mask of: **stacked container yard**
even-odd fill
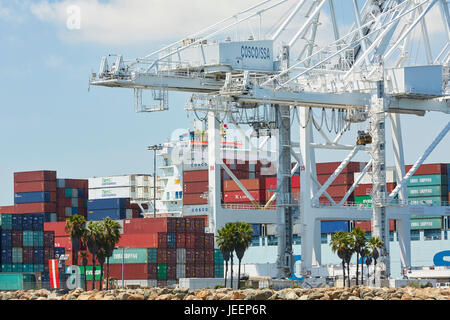
[[[412,177],[408,180],[407,187],[409,203],[413,205],[443,206],[448,205],[449,196],[448,189],[448,164],[439,164],[422,164]],[[424,236],[426,239],[431,238],[440,238],[441,236],[440,230],[443,226],[443,218],[440,216],[431,216],[411,215],[411,230],[424,230]],[[405,171],[408,172],[412,166],[410,165],[405,166]]]
[[[220,261],[218,254],[214,252],[214,235],[210,233],[205,233],[205,219],[196,217],[186,217],[182,218],[152,218],[124,220],[124,231],[117,246],[127,249],[116,249],[110,262],[109,271],[110,278],[122,279],[122,262],[125,266],[123,270],[124,278],[128,282],[134,282],[145,283],[150,286],[173,284],[180,278],[191,277],[210,278],[220,275],[220,267],[215,268],[214,261]],[[121,257],[124,251],[126,256]]]
[[[86,218],[87,216],[88,183],[88,180],[82,179],[57,179],[57,221],[65,221],[69,217],[76,214],[80,215]]]
[[[153,176],[147,175],[120,175],[116,176],[98,177],[89,178],[89,192],[88,215],[88,220],[100,220],[107,216],[113,219],[122,219],[139,218],[141,211],[139,205],[130,203],[134,200],[140,200],[153,201],[154,196]],[[160,181],[158,178],[157,183],[157,199],[159,199],[159,194],[158,190]]]

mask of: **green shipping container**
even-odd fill
[[[0,275],[0,290],[28,290],[36,288],[36,279],[35,275],[31,274],[21,273],[4,273]]]
[[[148,253],[147,251],[148,259],[148,263],[151,263],[156,264],[157,262],[157,248],[148,248]]]
[[[33,271],[36,272],[44,272],[44,265],[42,264],[34,264],[33,267]]]
[[[26,247],[33,247],[33,231],[23,231],[23,246]]]
[[[408,187],[421,186],[445,185],[446,185],[448,180],[448,175],[443,175],[435,174],[433,175],[423,175],[413,176],[408,180],[407,185]]]
[[[223,257],[223,256],[220,250],[219,249],[215,249],[214,252],[214,264],[217,265],[223,265],[224,260]]]
[[[12,272],[12,264],[2,264],[1,267],[1,272]]]
[[[158,264],[157,267],[157,279],[160,280],[166,280],[167,278],[167,265],[165,264]]]
[[[65,188],[65,197],[67,198],[71,198],[72,196],[72,189],[70,188]]]
[[[412,187],[408,187],[408,197],[416,197],[439,196],[443,196],[447,195],[448,191],[448,189],[447,185],[444,185],[440,186],[426,186]]]
[[[33,247],[43,247],[44,245],[43,241],[44,241],[43,231],[33,231]]]
[[[12,230],[12,215],[10,214],[0,214],[0,225],[3,230]]]
[[[360,205],[366,207],[371,207],[372,205],[372,197],[369,195],[365,195],[367,196],[355,196],[355,204]]]
[[[12,264],[12,272],[23,272],[23,265],[21,264]]]
[[[445,203],[443,204],[442,202],[446,202],[448,201],[448,197],[444,196],[440,197],[420,197],[416,198],[414,197],[410,199],[408,201],[410,205],[421,205],[434,206],[438,206],[445,205]]]
[[[92,265],[90,266],[86,266],[86,280],[91,281],[92,281],[93,270]],[[95,280],[100,280],[101,269],[99,265],[95,267]],[[84,275],[84,267],[80,265],[79,270],[80,274]],[[103,271],[103,274],[102,279],[106,278],[105,277],[105,275]],[[104,271],[104,267],[103,270]]]
[[[412,230],[425,229],[441,229],[442,225],[442,219],[440,218],[436,218],[434,219],[411,219],[411,228]]]
[[[15,264],[22,264],[23,260],[23,249],[20,247],[13,247],[12,250],[12,263]],[[16,272],[15,270],[14,272]],[[19,272],[18,270],[17,272]]]
[[[130,248],[124,250],[124,257],[123,256],[123,250],[121,249],[116,249],[113,251],[113,255],[110,257],[109,262],[111,264],[122,264],[124,258],[124,264],[146,264],[148,261],[148,249],[146,248]]]
[[[32,264],[23,264],[23,272],[34,272],[34,265]]]

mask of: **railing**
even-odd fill
[[[237,210],[276,210],[277,208],[277,206],[276,205],[272,205],[265,209],[260,209],[255,206],[251,204],[222,204],[222,208],[224,209]]]

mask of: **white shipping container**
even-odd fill
[[[120,187],[127,187],[136,186],[136,179],[135,175],[123,175],[121,176],[117,176],[97,177],[89,178],[88,181],[89,185],[89,189],[103,188]]]
[[[72,207],[78,207],[78,198],[72,198],[71,203],[72,201]]]
[[[177,256],[176,259],[177,264],[185,264],[186,262],[186,249],[184,248],[177,248],[176,251]]]
[[[65,216],[67,217],[72,216],[72,208],[70,207],[65,207]]]
[[[176,270],[176,277],[177,279],[184,278],[186,274],[186,265],[183,263],[178,263],[177,261]]]
[[[386,170],[386,181],[387,183],[391,183],[396,182],[394,170]],[[363,177],[360,182],[359,184],[372,184],[372,176],[370,172],[367,172]],[[362,174],[360,173],[355,173],[354,180],[356,181],[359,177]]]
[[[78,198],[78,189],[72,188],[71,191],[72,195],[71,193],[72,198]]]
[[[150,287],[156,287],[157,285],[157,280],[147,280],[138,279],[134,280],[124,280],[124,283],[125,287],[130,286]],[[118,278],[117,283],[120,286],[122,286],[122,280]]]
[[[89,189],[89,199],[92,200],[96,199],[119,198],[136,198],[136,188],[134,187],[118,187],[116,188],[105,188],[93,189]]]

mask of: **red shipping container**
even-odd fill
[[[183,204],[186,205],[195,205],[208,204],[208,193],[199,193],[195,194],[184,194],[183,197]]]
[[[163,233],[159,232],[158,235],[158,248],[167,248],[167,233]]]
[[[39,192],[52,191],[56,191],[56,181],[37,181],[33,182],[24,182],[14,183],[14,192],[16,193],[29,192]]]
[[[72,198],[58,198],[57,201],[57,206],[62,207],[71,207],[72,205]]]
[[[149,268],[148,264],[125,264],[123,272],[124,276],[123,277],[126,280],[149,279]],[[122,279],[122,268],[122,264],[109,264],[109,274],[110,278]],[[105,275],[106,273],[107,267],[105,263]]]
[[[235,177],[240,180],[247,179],[249,179],[250,173],[248,170],[240,170],[234,169],[232,170],[231,170]],[[222,169],[221,172],[221,180],[225,182],[226,181],[232,181],[232,179],[230,175]],[[255,176],[259,176],[257,175],[255,174]]]
[[[202,249],[203,249],[205,245],[205,238],[203,233],[195,233],[195,248]]]
[[[149,279],[157,279],[157,264],[155,263],[151,263],[149,264],[148,265],[148,271]]]
[[[248,190],[258,190],[265,189],[265,181],[264,177],[259,179],[246,179],[240,180],[240,183]],[[237,184],[234,180],[223,181],[223,191],[226,192],[237,191],[241,191],[240,187]]]
[[[44,231],[44,247],[54,247],[54,243],[55,233],[54,231]]]
[[[167,248],[167,263],[170,264],[176,264],[177,262],[177,253],[175,248]]]
[[[171,263],[167,264],[166,275],[167,273],[167,280],[176,280],[176,264],[169,264]]]
[[[32,247],[23,247],[22,256],[23,264],[33,264],[34,261],[33,256],[33,252],[34,248]]]
[[[194,273],[196,278],[204,278],[204,266],[203,262],[202,264],[197,264],[197,262],[194,266]]]
[[[23,231],[17,231],[13,230],[12,232],[11,230],[12,246],[13,247],[23,247]]]
[[[191,248],[187,249],[186,250],[186,264],[194,264],[195,262],[195,249],[189,249]]]
[[[56,212],[56,204],[54,203],[48,203],[44,202],[42,203],[31,203],[19,204],[15,204],[15,212],[18,213],[52,213]]]
[[[199,233],[204,233],[205,223],[204,219],[200,218],[194,218],[194,232]]]
[[[203,193],[208,192],[209,188],[209,185],[207,181],[203,182],[184,182],[183,185],[183,194],[190,194]]]
[[[214,234],[212,233],[205,233],[204,238],[204,247],[205,249],[209,249],[214,248]]]
[[[201,263],[201,264],[205,263],[205,259],[204,252],[205,250],[202,248],[195,248],[194,251],[194,263],[197,264]]]
[[[196,277],[195,272],[195,265],[192,263],[187,264],[189,263],[186,264],[186,268],[185,277],[188,278],[192,278]]]
[[[179,248],[185,248],[185,233],[177,233],[176,236],[176,247]]]
[[[205,249],[204,251],[203,249],[204,259],[204,263],[207,264],[214,264],[214,249]]]
[[[78,215],[80,215],[86,217],[87,215],[87,208],[85,207],[81,207],[83,208],[78,208]]]
[[[360,184],[355,188],[354,193],[355,196],[362,196],[371,195],[372,191],[372,184]],[[394,182],[388,182],[390,183],[386,183],[386,190],[388,194],[392,192],[395,188],[396,187],[396,183]]]
[[[175,218],[176,224],[176,228],[175,232],[178,233],[184,233],[186,229],[186,225],[185,220],[184,218]]]
[[[78,198],[78,208],[86,208],[85,198]]]
[[[45,247],[44,250],[44,261],[46,262],[51,259],[55,259],[55,256],[54,247]]]
[[[331,174],[335,172],[335,171],[341,163],[342,162],[328,162],[326,163],[317,163],[316,166],[316,171],[318,175],[323,174]],[[366,163],[362,162],[349,162],[345,168],[340,172],[342,173],[346,173],[359,172],[365,167]]]
[[[160,264],[167,264],[168,260],[168,253],[167,248],[164,248],[158,247],[157,252],[157,263]]]
[[[205,264],[204,267],[204,277],[207,278],[214,278],[214,265],[212,264]]]
[[[57,198],[58,200],[64,198],[65,198],[65,188],[57,188],[56,192],[57,194]]]
[[[371,226],[372,228],[371,222],[370,220],[366,220],[360,221],[355,220],[354,223],[354,228],[356,228],[357,227],[366,232],[371,232]],[[389,231],[395,231],[396,229],[396,225],[395,220],[390,219],[389,222]]]
[[[422,164],[417,170],[414,175],[426,175],[439,174],[444,175],[448,174],[447,169],[447,164],[439,163],[435,163],[437,164]],[[405,173],[409,173],[408,172],[412,167],[412,165],[405,165]]]
[[[13,205],[9,206],[0,206],[0,214],[15,214],[15,206]]]
[[[331,186],[326,189],[327,193],[332,197],[343,197],[347,192],[350,189],[351,185],[339,185],[337,186]]]
[[[352,173],[340,173],[335,179],[331,185],[331,186],[342,185],[352,185],[354,182],[354,174]],[[331,175],[332,174],[319,174],[321,175],[317,175],[318,182],[322,185],[327,182],[327,181]]]
[[[208,181],[208,170],[199,170],[195,171],[184,171],[183,174],[183,183],[192,182],[201,182]]]
[[[251,201],[249,199],[244,192],[240,191],[233,191],[231,192],[224,192],[224,203],[238,203],[247,202]],[[265,190],[259,190],[255,191],[251,190],[253,191],[248,191],[255,201],[260,202],[266,201],[265,196]]]
[[[41,181],[56,181],[56,171],[51,171],[43,170],[41,171],[35,171],[19,172],[15,172],[14,175],[14,182],[20,182]]]
[[[118,246],[125,247],[127,246],[131,248],[158,248],[158,233],[149,233],[147,234],[122,234],[117,245]]]
[[[176,222],[177,218],[166,217],[162,218],[150,218],[128,219],[124,220],[124,234],[154,233],[161,232],[176,232]]]
[[[185,248],[190,249],[196,248],[195,247],[195,233],[185,233]]]

